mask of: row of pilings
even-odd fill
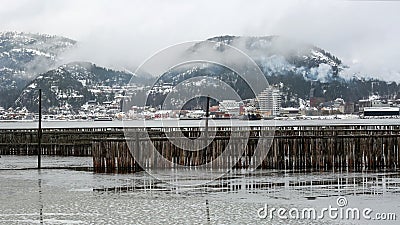
[[[42,135],[41,148],[38,150],[38,134],[37,129],[0,129],[0,155],[37,155],[39,150],[42,155],[67,156],[92,156],[92,142],[94,138],[124,138],[122,128],[46,128],[42,130]]]
[[[209,135],[204,135],[204,128],[193,127],[129,128],[73,128],[43,129],[41,150],[42,155],[79,156],[93,156],[93,167],[96,172],[133,172],[146,168],[166,168],[189,167],[194,168],[206,165],[215,168],[252,168],[301,170],[306,169],[320,170],[345,169],[354,171],[366,169],[397,169],[399,163],[400,125],[332,125],[326,126],[234,127],[209,127]],[[35,155],[38,150],[36,129],[0,129],[0,155]]]

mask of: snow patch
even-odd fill
[[[77,80],[85,87],[86,85],[86,80]]]
[[[323,63],[321,63],[318,68],[311,68],[311,74],[313,78],[322,82],[327,82],[330,77],[332,76],[333,72],[331,66],[327,64]]]
[[[37,85],[36,83],[32,83],[32,84],[27,87],[29,88],[34,89],[38,86]]]

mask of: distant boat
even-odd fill
[[[225,120],[238,119],[237,117],[209,117],[210,120]],[[206,117],[183,117],[179,118],[179,120],[199,120],[206,119]]]
[[[366,117],[382,117],[399,116],[400,114],[400,108],[398,107],[365,107],[363,111],[363,116]]]
[[[259,114],[246,114],[248,115],[244,115],[239,118],[239,119],[244,120],[261,120],[262,118],[263,117]]]
[[[204,118],[202,117],[180,117],[179,120],[201,120]]]
[[[113,118],[108,116],[100,116],[102,117],[98,117],[94,118],[94,121],[113,121]]]
[[[215,117],[210,119],[217,120],[226,120],[235,119],[237,118],[227,117]]]
[[[266,116],[261,118],[265,119],[263,120],[274,120],[275,116]]]

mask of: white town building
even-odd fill
[[[280,114],[281,104],[281,94],[278,88],[270,87],[269,87],[263,91],[259,94],[258,99],[260,111],[262,113],[265,115],[272,116],[277,116]]]

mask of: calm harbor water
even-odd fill
[[[91,158],[47,157],[43,159],[44,166],[52,168],[39,170],[31,169],[36,164],[36,156],[3,156],[0,160],[0,224],[325,224],[376,224],[376,220],[364,220],[332,219],[327,216],[321,220],[305,219],[281,219],[276,215],[272,218],[260,218],[257,212],[267,204],[267,208],[314,208],[318,210],[331,206],[338,207],[337,198],[344,195],[348,203],[346,207],[372,208],[371,217],[378,213],[393,213],[400,216],[400,173],[396,171],[372,171],[356,173],[344,171],[327,172],[277,171],[256,171],[252,172],[244,170],[233,171],[222,179],[195,188],[171,186],[155,179],[143,172],[132,174],[98,174],[88,171],[76,169],[91,166]],[[398,224],[398,220],[379,221],[380,224]]]

